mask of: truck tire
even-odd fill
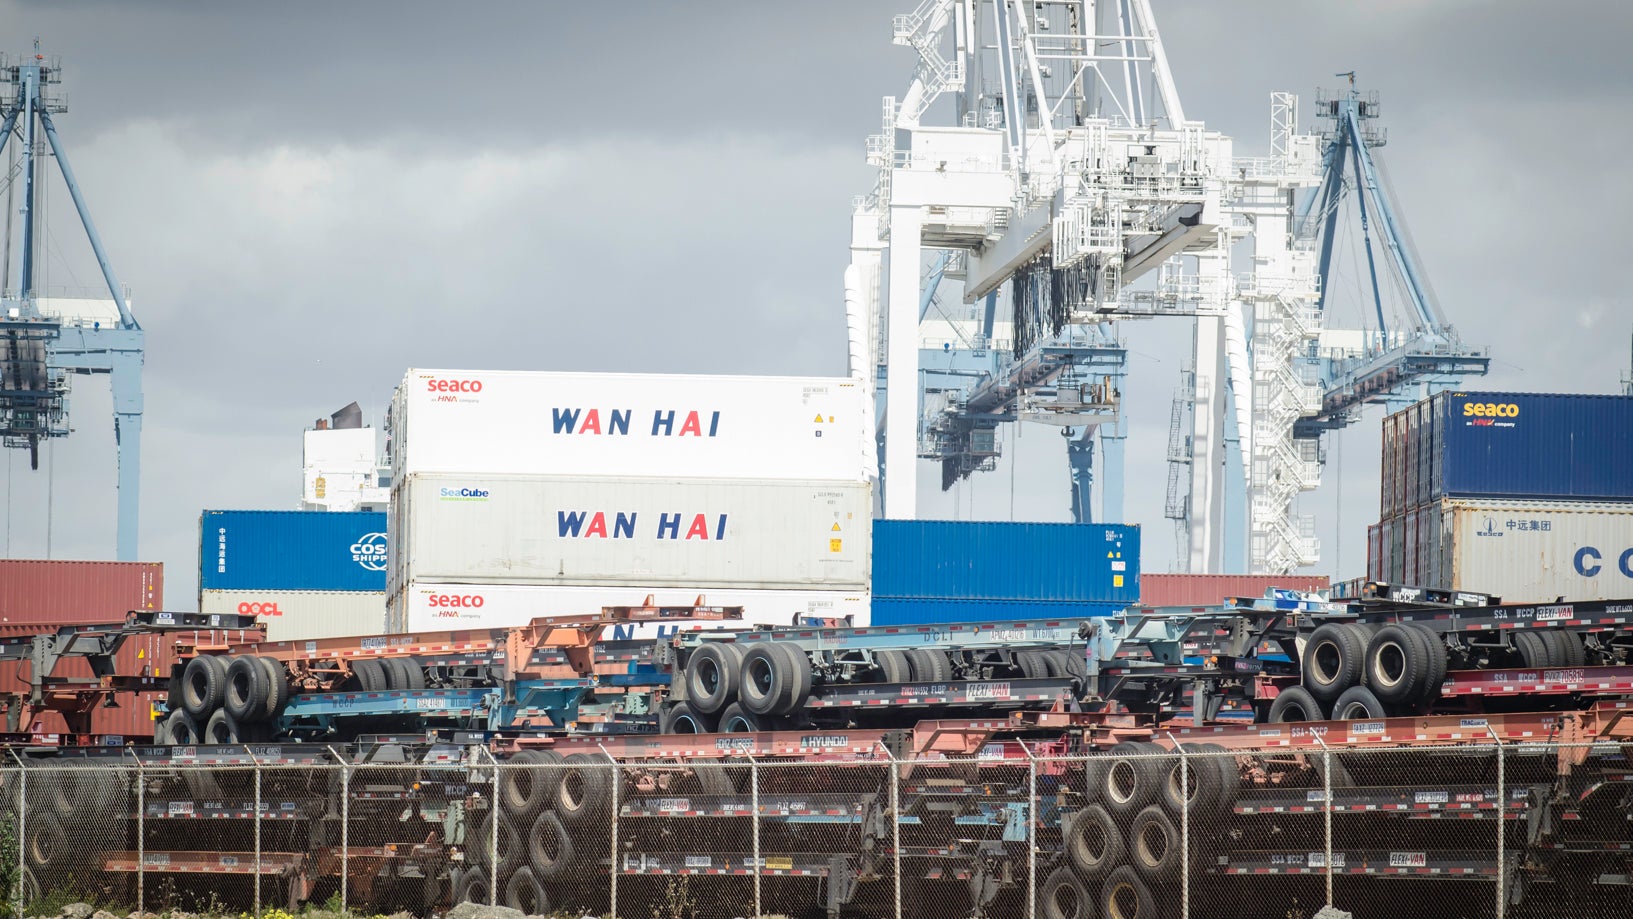
[[[1219,787],[1215,807],[1220,813],[1228,812],[1232,809],[1240,791],[1242,777],[1237,758],[1226,748],[1218,744],[1210,743],[1202,743],[1194,747],[1204,760],[1212,762],[1219,782]]]
[[[1152,805],[1143,809],[1130,825],[1129,852],[1130,861],[1143,878],[1153,884],[1164,884],[1177,879],[1184,855],[1179,832],[1172,819],[1160,805]]]
[[[474,835],[467,838],[465,848],[467,857],[477,866],[485,870],[495,869],[493,855],[497,855],[497,875],[503,878],[520,863],[526,854],[525,845],[513,819],[501,809],[496,813],[490,810],[474,827]],[[495,847],[492,825],[489,821],[498,820],[498,831]]]
[[[1114,815],[1125,818],[1138,813],[1157,797],[1164,779],[1166,762],[1153,754],[1163,749],[1153,744],[1123,742],[1113,746],[1108,754],[1104,769],[1103,796],[1107,809]]]
[[[706,714],[716,714],[737,698],[744,650],[732,642],[705,642],[690,656],[685,669],[686,687],[689,701],[695,709]]]
[[[167,685],[166,706],[169,711],[176,711],[183,708],[183,678],[184,666],[180,664],[172,665]]]
[[[385,671],[381,660],[371,658],[367,659],[355,660],[351,663],[352,679],[356,691],[371,692],[379,692],[384,691],[388,688]]]
[[[749,647],[742,656],[741,673],[736,704],[743,710],[755,715],[769,715],[782,705],[783,697],[789,693],[788,681],[793,677],[779,645],[773,642],[758,642]],[[732,705],[728,704],[720,710],[723,718]]]
[[[1566,635],[1562,630],[1554,629],[1543,629],[1536,632],[1544,644],[1551,667],[1559,668],[1569,666],[1570,651],[1565,643]]]
[[[1326,716],[1319,701],[1303,687],[1292,686],[1281,689],[1269,707],[1268,722],[1273,723],[1316,721],[1325,720]]]
[[[182,699],[183,707],[196,721],[207,720],[211,712],[222,703],[226,679],[226,667],[217,656],[199,655],[189,661],[184,669]]]
[[[454,880],[452,894],[452,898],[456,905],[461,902],[468,902],[487,905],[491,894],[488,875],[480,867],[463,870]]]
[[[1093,919],[1096,915],[1093,898],[1086,887],[1069,866],[1061,865],[1054,870],[1045,881],[1041,890],[1042,913],[1045,919]]]
[[[160,724],[159,736],[155,738],[161,744],[188,746],[199,744],[200,735],[199,726],[190,714],[184,709],[177,709],[170,712]]]
[[[1071,864],[1086,880],[1097,881],[1124,861],[1124,834],[1103,805],[1093,804],[1080,810],[1074,818],[1065,838],[1066,851]]]
[[[917,648],[906,651],[915,682],[932,682],[939,683],[949,681],[952,675],[951,664],[945,654],[937,650],[926,648]]]
[[[813,672],[811,660],[804,650],[792,644],[782,644],[781,653],[787,662],[791,676],[788,694],[774,714],[788,715],[803,708],[809,699],[813,686]]]
[[[1052,669],[1057,676],[1079,680],[1087,679],[1087,662],[1083,656],[1070,650],[1057,650],[1046,653],[1053,662]]]
[[[1158,912],[1154,895],[1132,865],[1125,865],[1113,871],[1102,885],[1098,902],[1101,919],[1156,919]]]
[[[503,766],[499,794],[501,805],[519,818],[519,823],[530,824],[533,818],[552,798],[550,791],[551,780],[549,763],[538,751],[524,750],[509,759]]]
[[[1222,752],[1223,748],[1194,743],[1180,745],[1185,755],[1175,757],[1168,765],[1161,798],[1164,806],[1173,814],[1179,814],[1188,808],[1194,814],[1215,814],[1229,807],[1229,803],[1234,797],[1234,789],[1227,795],[1225,775],[1227,768],[1233,780],[1237,775],[1234,762],[1229,756],[1218,755],[1215,750]]]
[[[384,666],[389,687],[395,691],[414,691],[426,689],[425,673],[418,662],[410,658],[389,658],[381,661]]]
[[[721,712],[717,730],[721,733],[753,733],[775,729],[774,716],[762,716],[745,710],[740,703],[734,702]]]
[[[202,743],[208,745],[229,745],[238,744],[250,740],[244,726],[240,726],[225,708],[218,708],[212,713],[203,730]]]
[[[1428,665],[1428,673],[1419,700],[1426,705],[1439,698],[1448,670],[1448,649],[1442,635],[1422,623],[1411,623],[1407,626],[1417,632],[1424,647]]]
[[[1353,686],[1342,694],[1334,703],[1330,719],[1347,721],[1380,719],[1388,716],[1383,705],[1374,693],[1365,686]]]
[[[1388,704],[1412,703],[1420,697],[1429,677],[1430,663],[1428,649],[1417,630],[1403,625],[1393,624],[1380,629],[1373,637],[1367,648],[1367,684],[1379,700]]]
[[[536,877],[542,881],[552,881],[564,876],[572,865],[575,855],[571,838],[559,818],[553,811],[545,810],[537,816],[528,835],[529,866]]]
[[[738,699],[742,709],[754,715],[766,716],[789,713],[803,706],[809,695],[811,683],[810,661],[802,649],[786,643],[760,642],[749,648],[743,656]]]
[[[715,733],[717,729],[717,719],[703,715],[695,710],[690,703],[681,702],[671,704],[665,707],[659,717],[659,734],[700,734]]]
[[[524,866],[519,868],[510,876],[503,889],[503,905],[519,911],[525,916],[543,915],[550,911],[549,899],[545,889],[531,869]]]
[[[270,681],[258,658],[246,655],[233,657],[228,667],[224,695],[224,709],[239,725],[263,720],[269,707]]]
[[[907,683],[912,681],[911,668],[906,654],[899,650],[882,650],[874,652],[874,661],[881,678],[881,682],[893,684]]]
[[[616,767],[607,760],[590,753],[575,753],[565,757],[561,780],[557,786],[555,809],[565,826],[575,830],[586,830],[596,826],[606,815],[615,778]]]
[[[271,722],[281,718],[292,694],[287,671],[283,663],[275,658],[262,656],[258,659],[263,669],[267,674],[269,689],[265,721]]]
[[[1031,651],[1018,651],[1013,655],[1016,668],[1020,671],[1022,678],[1029,679],[1039,679],[1049,676],[1049,670],[1047,662],[1041,652]]]
[[[1564,647],[1567,667],[1580,667],[1586,664],[1586,650],[1581,636],[1576,632],[1569,630],[1559,630],[1560,642]]]
[[[1362,683],[1367,655],[1366,635],[1352,624],[1328,623],[1316,628],[1306,643],[1301,665],[1303,687],[1321,702],[1330,703],[1348,688]]]
[[[1520,666],[1529,669],[1544,669],[1551,665],[1551,657],[1548,646],[1539,635],[1531,631],[1517,631],[1512,636],[1513,646],[1521,662]]]

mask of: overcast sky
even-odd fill
[[[354,399],[375,423],[407,366],[577,370],[837,374],[846,371],[841,287],[851,197],[872,187],[862,141],[878,127],[879,98],[905,91],[915,56],[890,42],[891,3],[478,3],[206,4],[0,1],[0,51],[62,55],[71,110],[57,121],[108,250],[148,334],[141,555],[167,564],[168,607],[193,608],[200,508],[290,507],[298,500],[301,429]],[[1629,307],[1621,216],[1633,205],[1624,152],[1633,148],[1633,65],[1621,46],[1633,31],[1633,4],[1411,1],[1309,3],[1154,0],[1187,115],[1237,138],[1239,152],[1265,152],[1270,91],[1312,92],[1348,69],[1382,95],[1391,175],[1444,310],[1469,342],[1493,349],[1493,372],[1482,388],[1613,392],[1628,365]],[[7,554],[29,557],[53,557],[112,557],[115,501],[111,411],[105,380],[75,380],[72,438],[55,446],[49,475],[12,450],[7,463]],[[1128,521],[1146,526],[1146,570],[1167,570],[1174,540],[1162,513],[1169,401],[1190,346],[1185,323],[1146,322],[1124,328],[1131,353]],[[1068,479],[1058,433],[1029,426],[1007,447],[1017,462],[945,496],[926,466],[924,515],[1065,520]],[[1365,524],[1377,520],[1378,414],[1341,435],[1328,489],[1304,501],[1320,518],[1330,574],[1363,574]],[[90,287],[97,275],[64,194],[48,194],[51,230],[43,284]]]

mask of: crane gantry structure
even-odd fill
[[[1126,352],[1118,329],[1128,320],[1181,316],[1195,323],[1194,357],[1177,421],[1189,421],[1190,434],[1176,437],[1169,512],[1183,522],[1182,569],[1220,570],[1229,544],[1247,546],[1253,571],[1284,572],[1316,562],[1319,547],[1294,501],[1320,481],[1320,433],[1353,421],[1363,403],[1400,399],[1413,382],[1446,383],[1485,368],[1485,356],[1464,348],[1433,304],[1368,150],[1382,138],[1363,126],[1377,108],[1352,92],[1322,111],[1337,127],[1322,134],[1298,133],[1296,96],[1273,94],[1269,156],[1237,157],[1230,138],[1186,117],[1149,0],[925,0],[893,22],[895,42],[915,49],[919,62],[905,95],[883,100],[883,132],[868,140],[868,160],[880,168],[874,189],[855,204],[846,291],[853,373],[879,382],[884,517],[915,516],[918,458],[940,460],[944,487],[993,464],[998,452],[994,428],[1010,421],[1047,421],[1083,433],[1069,438],[1074,518],[1087,521],[1092,430],[1102,431],[1105,515],[1121,517],[1121,390]],[[1323,290],[1340,201],[1356,186],[1377,218],[1382,257],[1421,307],[1401,327],[1380,326],[1343,335],[1323,326]],[[963,309],[941,308],[941,288],[950,280],[962,283]],[[1343,179],[1346,161],[1355,167],[1354,185]],[[940,252],[925,274],[926,249]],[[1225,523],[1240,517],[1246,533]]]
[[[0,154],[7,154],[5,248],[0,254],[0,435],[0,447],[28,450],[32,468],[38,469],[40,443],[69,435],[68,400],[70,374],[108,374],[113,398],[115,440],[118,453],[118,509],[116,553],[119,560],[136,560],[139,505],[140,447],[143,407],[141,371],[144,360],[144,333],[130,309],[128,293],[120,283],[105,252],[51,115],[67,110],[62,97],[50,89],[61,82],[61,61],[40,54],[37,41],[34,54],[18,61],[0,57]],[[69,192],[109,293],[109,300],[94,296],[54,296],[40,285],[44,233],[43,188],[53,158]],[[12,287],[12,215],[20,226],[16,286]]]

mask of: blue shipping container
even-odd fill
[[[1589,500],[1633,500],[1633,397],[1600,395],[1454,392],[1435,395],[1426,447],[1432,457],[1422,474],[1430,481],[1423,496],[1429,501],[1445,497],[1490,497]]]
[[[372,512],[238,511],[206,510],[200,517],[200,590],[270,590],[385,591],[387,558],[386,513]]]
[[[995,600],[1031,600],[1127,604],[1138,602],[1140,546],[1139,527],[1126,525],[898,520],[876,520],[873,525],[872,584],[874,598],[941,598]]]
[[[1125,608],[1122,604],[1070,602],[996,600],[970,600],[923,598],[911,599],[874,597],[871,602],[870,626],[921,625],[947,623],[1043,621],[1071,620],[1114,615]]]

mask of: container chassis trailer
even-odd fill
[[[123,825],[140,816],[142,846],[105,846],[80,868],[112,879],[137,874],[272,876],[290,902],[320,898],[343,878],[360,901],[422,910],[489,891],[528,910],[542,902],[605,911],[617,876],[629,897],[675,878],[705,878],[726,902],[746,888],[787,913],[892,915],[899,895],[907,916],[929,901],[985,915],[1177,915],[1173,842],[1184,824],[1186,897],[1205,896],[1218,916],[1242,877],[1430,879],[1495,882],[1516,911],[1553,908],[1565,886],[1621,900],[1633,875],[1626,654],[1633,602],[1502,606],[1478,595],[1424,596],[1377,584],[1369,601],[1335,607],[1307,597],[1273,596],[1206,610],[1136,610],[1108,620],[857,629],[791,628],[685,632],[672,641],[631,645],[598,641],[599,628],[628,611],[489,632],[267,644],[250,628],[180,631],[182,703],[189,669],[237,664],[242,706],[258,698],[255,675],[284,667],[289,692],[253,730],[224,744],[117,749],[12,747],[17,762],[111,769]],[[1361,628],[1421,671],[1427,631],[1462,668],[1421,677],[1439,692],[1368,707],[1277,704],[1311,688],[1333,626]],[[153,828],[205,819],[220,827],[282,823],[286,852],[223,845],[202,853]],[[1381,768],[1377,760],[1411,755],[1482,766],[1453,781],[1425,782]],[[1506,846],[1436,847],[1435,824],[1493,822]],[[1373,846],[1321,848],[1321,821],[1355,825]],[[1384,650],[1364,659],[1356,687],[1403,677]],[[337,832],[373,807],[398,815],[372,835]],[[1507,776],[1491,776],[1492,744],[1509,745]],[[62,803],[16,790],[30,812]],[[1257,719],[1250,725],[1220,719],[1233,706]],[[52,837],[52,811],[42,810],[35,830]],[[245,774],[272,778],[250,796]],[[386,675],[366,689],[370,661]],[[126,825],[109,831],[127,843],[136,832]],[[340,775],[385,779],[353,786]],[[1288,660],[1260,658],[1272,646]]]

